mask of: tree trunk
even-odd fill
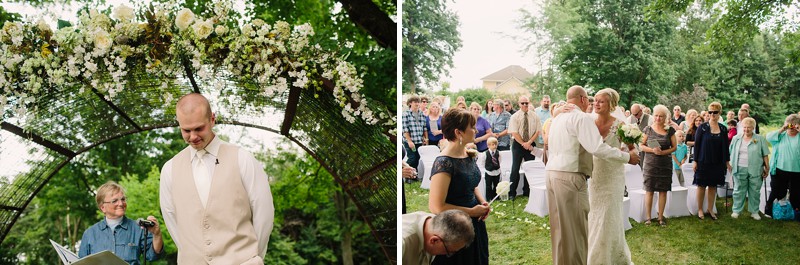
[[[340,190],[334,191],[334,201],[341,224],[341,232],[342,240],[340,244],[342,252],[342,264],[347,265],[353,265],[352,236],[352,228],[353,226],[352,217],[349,211],[349,200],[346,194]]]

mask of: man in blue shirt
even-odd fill
[[[149,261],[154,261],[163,250],[163,242],[158,220],[152,216],[148,216],[148,220],[155,224],[146,228],[149,233],[145,238],[145,228],[140,227],[135,221],[126,217],[127,201],[122,187],[114,181],[109,181],[97,189],[96,201],[99,208],[106,217],[85,231],[82,237],[78,253],[80,258],[96,253],[108,250],[130,264],[139,265],[139,255],[146,249],[145,257]]]
[[[549,96],[550,95],[544,95],[540,103],[540,107],[535,108],[534,111],[537,115],[539,119],[542,124],[548,119],[552,116],[549,109],[550,107],[551,100]],[[540,134],[537,139],[536,142],[538,146],[543,147],[544,145],[543,141],[542,134]]]

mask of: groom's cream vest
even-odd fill
[[[175,185],[172,186],[172,196],[174,203],[177,228],[182,238],[178,256],[178,264],[241,264],[247,261],[257,261],[261,259],[258,255],[258,243],[252,221],[252,211],[247,193],[242,183],[238,164],[238,147],[230,144],[221,144],[217,157],[218,161],[224,161],[216,165],[213,175],[206,208],[204,209],[197,192],[191,168],[191,160],[189,148],[185,149],[174,157],[172,172]]]

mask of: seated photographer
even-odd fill
[[[96,253],[108,250],[130,264],[139,264],[139,256],[146,250],[146,260],[151,261],[156,260],[163,249],[163,243],[158,221],[154,216],[147,216],[147,222],[138,222],[125,217],[127,203],[124,188],[112,180],[99,187],[96,193],[96,200],[98,207],[106,217],[89,228],[83,233],[78,254],[80,258]],[[145,239],[145,228],[148,232]]]

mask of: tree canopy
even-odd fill
[[[422,0],[411,0],[404,2],[405,9],[402,15],[403,23],[403,42],[402,46],[403,56],[402,60],[403,76],[403,92],[415,93],[420,85],[432,86],[434,82],[438,81],[440,76],[449,72],[449,68],[453,66],[452,56],[462,45],[458,30],[459,23],[457,15],[445,7],[446,0],[434,0],[430,1]]]

